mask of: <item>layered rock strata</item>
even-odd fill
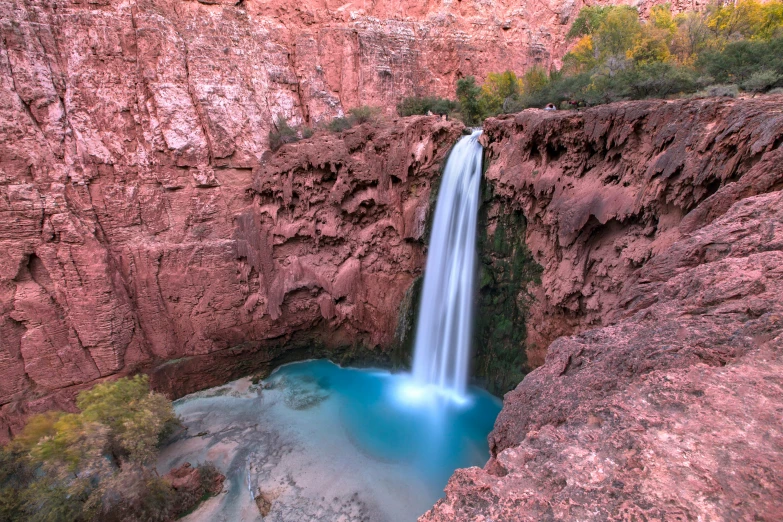
[[[529,322],[530,341],[543,343],[567,330],[583,332],[560,338],[549,344],[544,363],[504,397],[504,407],[489,438],[492,457],[484,469],[458,470],[447,485],[446,498],[419,520],[428,522],[451,520],[529,521],[552,520],[779,520],[783,514],[783,439],[780,432],[783,408],[783,143],[783,98],[772,96],[750,100],[706,100],[621,103],[577,113],[528,112],[487,123],[487,141],[494,161],[487,174],[507,201],[519,205],[527,218],[527,243],[545,270]],[[542,354],[534,344],[530,359]]]

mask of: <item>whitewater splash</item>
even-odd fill
[[[461,400],[466,394],[469,366],[476,255],[475,240],[483,150],[478,141],[481,131],[477,130],[459,141],[450,154],[440,186],[429,248],[417,329],[413,367],[413,388],[409,393],[429,396],[434,393]]]

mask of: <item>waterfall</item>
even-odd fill
[[[448,159],[440,186],[424,278],[423,292],[417,325],[413,367],[413,379],[417,386],[431,388],[434,392],[457,398],[464,397],[467,385],[469,367],[471,330],[473,319],[473,306],[476,250],[475,243],[480,181],[482,168],[482,147],[478,141],[481,131],[476,129],[470,136],[463,137],[454,147]]]

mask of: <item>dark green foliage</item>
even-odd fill
[[[299,140],[299,136],[296,128],[290,126],[285,118],[279,115],[274,129],[269,131],[269,143],[271,151],[276,151],[283,145],[289,143],[293,143]]]
[[[708,86],[701,91],[698,92],[693,96],[698,97],[736,97],[739,93],[739,88],[735,85],[718,84]]]
[[[209,492],[216,480],[221,474],[214,464],[210,462],[206,462],[199,465],[197,468],[199,472],[199,489],[201,490],[202,494],[208,496]]]
[[[581,9],[577,17],[574,21],[567,35],[568,38],[576,38],[588,35],[594,34],[602,23],[606,20],[607,16],[612,10],[621,9],[636,10],[627,6],[589,6]]]
[[[415,331],[416,321],[421,299],[421,293],[423,286],[423,277],[419,276],[413,282],[406,292],[401,302],[398,315],[397,326],[395,333],[395,343],[391,352],[392,365],[396,368],[410,368],[415,339]]]
[[[612,77],[604,77],[597,79],[597,90],[605,92],[606,101],[613,101],[621,99],[664,98],[677,94],[693,92],[699,85],[694,72],[689,69],[678,67],[674,64],[666,62],[654,62],[646,64],[639,65],[620,72]]]
[[[349,110],[349,119],[354,124],[361,124],[373,121],[380,115],[380,108],[366,105],[362,106],[353,108]]]
[[[456,110],[458,105],[456,101],[451,100],[434,96],[426,97],[412,97],[404,98],[397,106],[397,112],[399,116],[424,115],[430,113],[438,115],[447,115]]]
[[[370,122],[377,121],[381,113],[381,108],[366,105],[350,109],[347,117],[339,117],[335,118],[328,123],[325,127],[331,132],[337,133],[347,131],[354,126]]]
[[[352,124],[348,118],[342,117],[332,119],[327,126],[328,130],[335,133],[342,132],[351,128]]]
[[[10,445],[6,447],[0,447],[0,520],[20,520],[18,514],[23,512],[24,506],[24,499],[21,494],[28,484],[34,480],[34,470],[26,459],[26,452]]]
[[[468,76],[458,80],[457,83],[456,93],[460,104],[460,110],[463,120],[466,125],[479,125],[483,118],[479,99],[481,92],[481,87],[477,84],[474,76]]]
[[[729,43],[722,51],[712,51],[702,54],[696,64],[719,83],[737,83],[746,82],[753,76],[766,71],[771,75],[778,75],[783,76],[783,36],[768,41],[758,40],[743,40]],[[778,80],[768,86],[776,85]]]
[[[776,85],[783,83],[783,74],[781,74],[771,70],[763,70],[752,73],[750,77],[741,84],[742,87],[745,91],[757,93],[766,91]]]
[[[478,246],[479,256],[479,285],[474,342],[477,349],[475,360],[475,375],[484,381],[489,391],[497,395],[502,395],[518,384],[529,369],[526,364],[525,342],[526,338],[525,321],[528,308],[533,298],[527,294],[526,288],[529,282],[539,282],[542,269],[533,259],[525,243],[525,219],[521,212],[503,207],[491,214],[497,215],[493,234],[487,234],[490,206],[485,203],[480,209]],[[485,183],[483,187],[485,202],[490,200],[490,186]]]

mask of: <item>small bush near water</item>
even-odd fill
[[[200,499],[182,498],[193,493],[177,491],[155,471],[154,464],[161,444],[179,425],[171,403],[165,396],[150,391],[147,376],[137,376],[100,384],[79,394],[77,400],[78,413],[50,412],[33,416],[20,435],[0,450],[0,521],[102,521],[167,521],[175,519],[182,511],[192,509]],[[203,474],[208,477],[213,468],[208,465]]]

